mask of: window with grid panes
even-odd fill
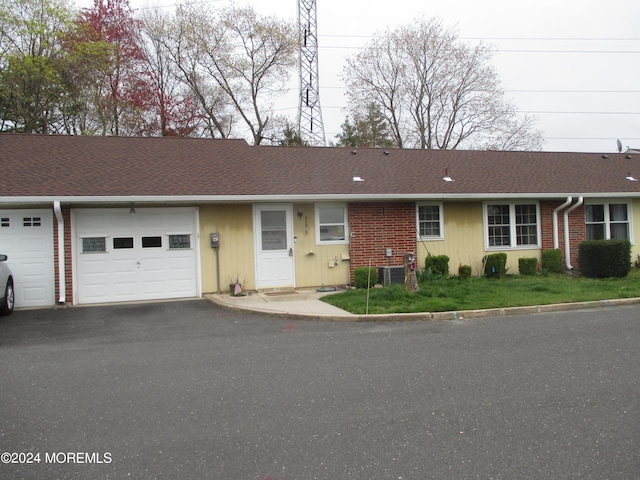
[[[539,246],[539,239],[538,204],[525,204],[505,203],[503,204],[486,204],[485,231],[488,248],[498,249],[502,248],[535,247]]]
[[[421,238],[430,239],[428,238],[438,239],[442,238],[442,218],[441,205],[437,204],[425,204],[423,205],[418,205],[417,209],[418,223],[418,231]]]

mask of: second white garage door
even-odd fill
[[[75,209],[72,213],[72,223],[74,227],[75,257],[74,301],[81,304],[194,297],[198,295],[197,246],[197,208],[127,208],[123,209]]]
[[[0,210],[0,253],[8,256],[8,263],[12,270],[14,278],[15,296],[15,307],[50,306],[54,304],[54,268],[53,215],[51,210]],[[4,294],[4,284],[0,288]]]

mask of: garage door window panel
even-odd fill
[[[142,248],[161,248],[162,246],[162,237],[160,236],[148,236],[146,237],[142,237]]]
[[[82,240],[82,253],[106,253],[106,237],[83,237]]]
[[[187,250],[191,249],[191,234],[169,234],[168,237],[169,250]]]
[[[23,226],[26,227],[39,227],[42,225],[42,221],[41,217],[24,217],[23,220]]]
[[[114,250],[121,249],[133,249],[134,247],[134,241],[133,237],[117,237],[113,239],[113,248]]]
[[[0,220],[0,227],[10,227],[10,218],[8,217],[2,217]]]

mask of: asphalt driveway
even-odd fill
[[[629,307],[459,321],[389,323],[346,323],[299,321],[222,309],[204,300],[152,304],[20,311],[0,322],[0,479],[272,479],[638,479],[640,475],[640,308]]]

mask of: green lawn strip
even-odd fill
[[[511,276],[500,280],[488,279],[481,277],[461,281],[456,278],[444,279],[435,279],[421,283],[419,293],[413,294],[405,291],[402,285],[393,285],[383,288],[371,288],[369,294],[369,314],[455,311],[578,302],[584,302],[610,299],[640,297],[640,272],[634,270],[627,278],[594,279],[561,275],[541,275],[530,277]],[[366,309],[367,295],[366,289],[356,289],[323,297],[323,301],[355,314],[364,314]]]

